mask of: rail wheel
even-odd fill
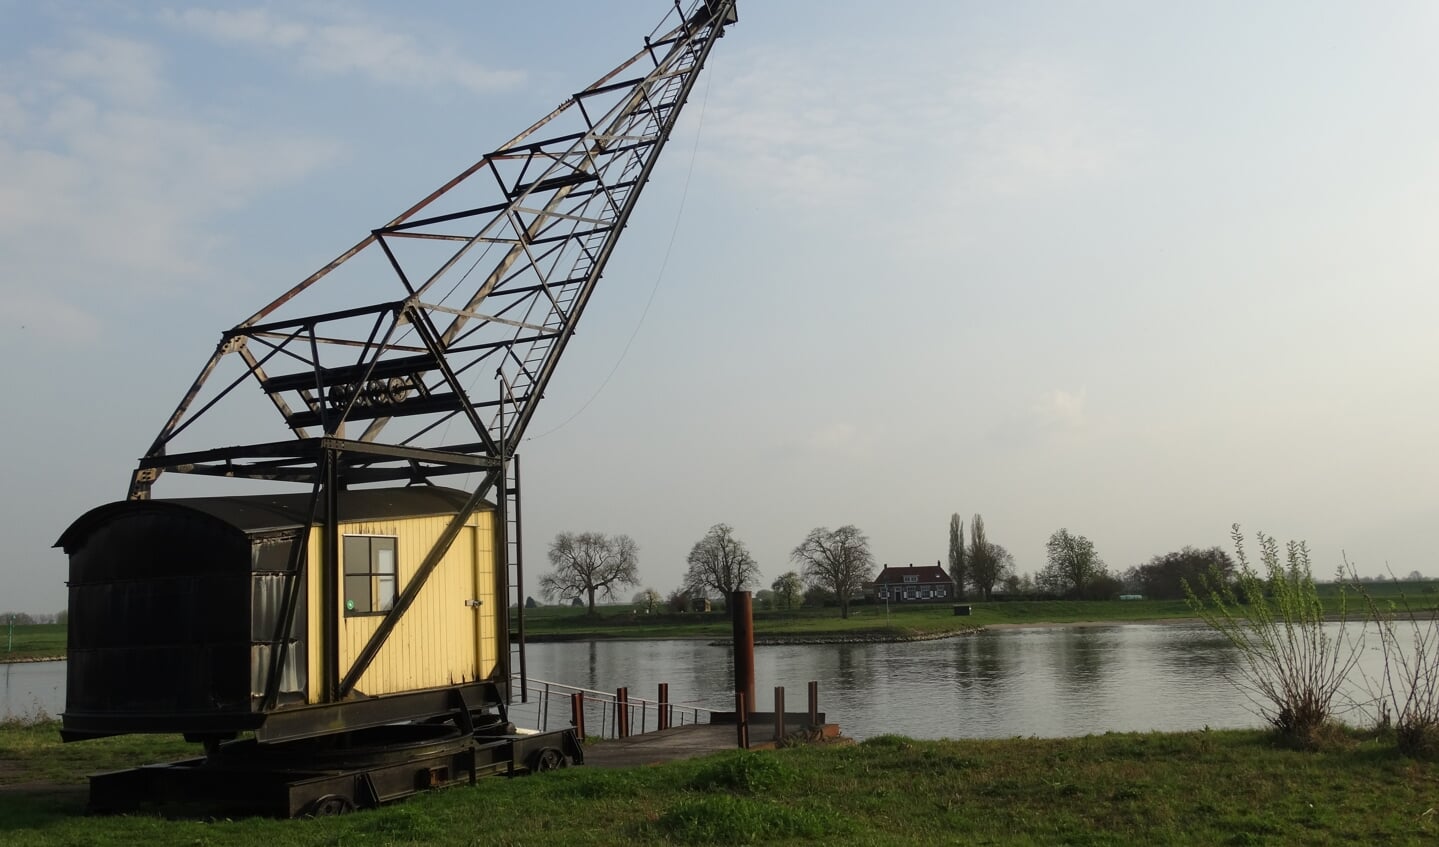
[[[346,814],[355,811],[355,806],[352,800],[344,795],[330,794],[319,797],[308,806],[306,817],[325,817]]]
[[[560,769],[568,766],[569,762],[566,756],[558,749],[551,747],[545,747],[532,752],[529,757],[528,768],[533,773],[541,773]]]

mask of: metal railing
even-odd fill
[[[629,696],[628,689],[622,688],[614,692],[605,692],[554,682],[531,678],[527,681],[525,702],[513,702],[509,709],[509,720],[519,726],[543,731],[580,724],[586,737],[610,739],[698,723],[710,723],[714,710],[691,703],[677,703],[668,699],[668,684],[660,684],[658,700]],[[581,714],[576,716],[577,703]]]

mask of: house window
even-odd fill
[[[938,598],[942,598],[946,597],[946,593],[945,589],[936,589],[935,596]]]
[[[882,590],[878,592],[878,597],[881,599],[888,599],[890,593],[886,590]]]
[[[930,599],[932,595],[930,590],[926,589],[921,592],[921,599]]]
[[[397,598],[396,559],[396,539],[392,537],[343,536],[344,589],[344,607],[346,616],[383,613],[389,611]]]
[[[903,577],[904,583],[917,583],[919,578],[916,576],[907,575]]]

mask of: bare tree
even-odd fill
[[[694,545],[687,558],[689,567],[683,583],[693,596],[704,597],[716,591],[727,603],[731,594],[758,582],[759,572],[756,563],[744,544],[736,538],[732,527],[724,523],[719,523],[710,528],[704,537]]]
[[[1001,545],[987,541],[983,555],[974,559],[981,563],[981,567],[971,569],[972,584],[986,601],[991,599],[994,586],[1001,583],[1013,572],[1014,564],[1013,556]]]
[[[548,550],[548,558],[555,571],[543,576],[540,581],[541,593],[547,598],[587,595],[589,615],[595,614],[595,600],[597,592],[612,600],[616,587],[639,585],[637,566],[638,545],[627,535],[607,536],[601,533],[558,533]]]
[[[1052,534],[1046,545],[1048,559],[1046,568],[1040,575],[1040,582],[1048,590],[1081,599],[1087,599],[1087,590],[1091,582],[1100,577],[1107,576],[1106,566],[1095,550],[1093,543],[1084,536],[1070,533],[1065,527]]]
[[[787,611],[792,610],[802,597],[804,588],[802,579],[796,571],[790,571],[783,574],[775,580],[771,587],[775,594],[777,604]]]
[[[868,538],[853,525],[846,525],[832,531],[824,527],[813,529],[802,543],[792,551],[791,560],[802,566],[803,576],[811,585],[833,593],[840,604],[842,618],[848,618],[850,598],[871,578],[874,562],[868,546]]]
[[[955,584],[958,599],[965,599],[965,586],[968,578],[964,537],[963,522],[961,516],[955,512],[951,517],[949,535],[949,557],[950,575]]]

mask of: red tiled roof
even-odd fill
[[[941,566],[916,566],[912,567],[890,566],[883,569],[873,581],[875,585],[894,584],[903,584],[905,576],[917,576],[919,584],[947,582],[952,583],[950,576]]]

